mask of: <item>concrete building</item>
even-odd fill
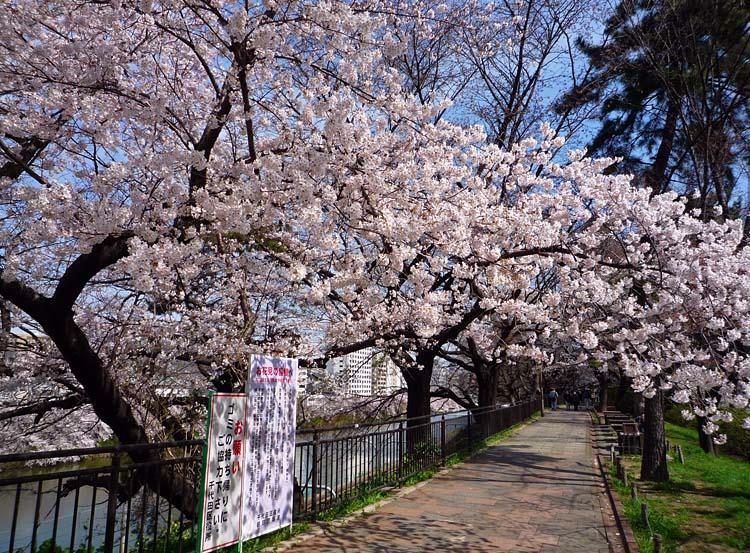
[[[395,364],[389,356],[381,352],[377,352],[373,358],[372,381],[372,395],[387,395],[407,386],[406,385],[400,370]]]
[[[332,359],[327,363],[326,367],[327,371],[339,381],[342,388],[341,392],[347,395],[351,395],[368,396],[372,395],[372,359],[375,352],[374,348],[365,348],[365,349],[350,353],[344,356]]]
[[[368,396],[388,394],[404,386],[403,379],[399,370],[388,356],[374,348],[367,348],[330,360],[326,366],[327,371],[340,382],[341,392],[348,395]]]
[[[298,369],[297,381],[297,385],[298,393],[302,394],[306,393],[308,382],[308,369],[300,367]]]

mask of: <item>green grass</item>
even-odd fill
[[[298,535],[309,531],[310,527],[309,523],[303,522],[294,524],[290,527],[286,527],[271,533],[249,540],[244,541],[242,545],[242,553],[257,552],[267,548],[275,546]],[[222,551],[226,553],[239,553],[240,548],[239,544],[235,546],[224,548]]]
[[[393,492],[386,490],[366,491],[335,507],[324,512],[318,518],[323,521],[332,521],[360,511],[366,507],[389,497]]]
[[[639,489],[639,501],[630,500],[630,490],[614,477],[615,487],[620,497],[642,552],[652,552],[651,532],[661,534],[665,551],[709,552],[750,551],[750,462],[724,455],[712,456],[705,453],[699,447],[697,429],[666,423],[667,438],[671,444],[681,444],[685,458],[684,466],[675,459],[669,462],[670,481],[665,483],[649,483],[636,481]],[[631,481],[640,474],[640,457],[628,456],[624,459]],[[649,505],[651,531],[640,522],[640,503],[644,499]]]
[[[720,452],[738,456],[750,461],[750,430],[742,428],[742,423],[749,414],[747,410],[743,410],[732,408],[727,408],[733,417],[732,421],[719,423],[719,432],[727,435],[727,443],[722,446],[717,446]],[[688,421],[684,420],[680,414],[681,410],[678,406],[671,405],[665,412],[665,420],[673,424],[678,427],[682,427],[686,429],[697,429],[698,420]]]

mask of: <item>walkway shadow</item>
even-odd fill
[[[497,542],[479,535],[475,532],[472,526],[451,520],[440,520],[422,516],[418,518],[406,518],[401,516],[372,514],[358,521],[356,525],[333,528],[325,532],[326,546],[319,549],[314,542],[308,543],[308,550],[321,552],[404,553],[440,553],[446,551],[488,553],[496,553],[498,549]]]
[[[554,458],[532,454],[521,454],[523,455],[489,457],[485,459],[468,462],[460,469],[451,472],[450,479],[471,482],[518,483],[520,477],[529,480],[541,481],[547,485],[554,486],[581,486],[590,487],[595,473],[593,468],[582,464],[580,470],[540,465],[540,463],[557,461]]]

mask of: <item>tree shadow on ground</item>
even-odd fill
[[[402,516],[373,514],[361,519],[351,526],[335,526],[324,532],[326,546],[317,547],[314,539],[301,545],[307,550],[323,553],[336,551],[341,552],[386,553],[440,553],[446,551],[488,553],[495,553],[502,550],[496,540],[480,536],[470,525],[450,520],[432,519],[426,516],[416,518],[407,518]],[[512,551],[526,552],[539,551],[539,546],[512,546]]]

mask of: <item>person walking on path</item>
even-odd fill
[[[582,399],[584,409],[589,409],[592,407],[591,402],[591,393],[589,388],[588,387],[583,390]]]
[[[554,388],[550,391],[549,396],[552,410],[555,411],[557,410],[558,401],[558,397],[559,397],[557,392]]]
[[[572,401],[575,412],[579,410],[580,401],[581,399],[581,395],[579,391],[574,391],[572,397]]]

